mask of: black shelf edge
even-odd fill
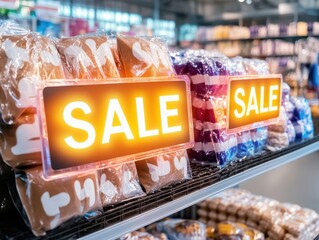
[[[257,37],[247,38],[229,39],[224,39],[206,40],[203,41],[199,40],[195,40],[192,42],[196,42],[202,45],[204,45],[221,42],[232,42],[237,41],[248,42],[258,40],[289,40],[293,41],[301,39],[305,39],[309,37],[319,38],[319,35],[308,35],[304,36],[275,36]]]

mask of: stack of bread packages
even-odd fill
[[[282,91],[281,112],[278,122],[269,126],[268,138],[267,143],[267,149],[273,151],[280,150],[287,147],[292,143],[304,141],[313,137],[314,133],[314,129],[310,106],[308,101],[302,97],[294,97],[290,96],[290,88],[287,83],[283,83]]]
[[[228,80],[228,76],[243,76],[247,74],[268,74],[268,68],[265,70],[253,62],[245,61],[240,57],[231,59],[223,56],[219,56],[201,51],[189,51],[173,54],[173,59],[177,73],[181,75],[188,75],[191,80],[192,99],[195,145],[190,152],[192,160],[197,163],[212,165],[219,167],[223,167],[236,160],[241,160],[251,156],[262,152],[264,148],[267,137],[267,128],[259,128],[247,131],[243,131],[238,133],[228,134],[226,130],[226,125]],[[264,61],[262,64],[266,65]]]
[[[206,200],[198,204],[197,213],[199,217],[199,220],[213,227],[220,222],[227,221],[242,223],[259,230],[265,235],[266,239],[273,240],[303,240],[314,239],[319,233],[319,216],[315,211],[305,208],[300,207],[299,205],[287,203],[282,203],[272,199],[261,196],[255,195],[245,190],[237,189],[231,189],[223,192],[214,198]]]
[[[98,170],[88,170],[84,173],[71,174],[65,177],[52,180],[48,180],[43,177],[41,150],[42,146],[38,116],[37,95],[37,86],[47,81],[71,78],[80,81],[104,81],[110,78],[119,78],[119,73],[109,44],[105,36],[94,35],[54,40],[20,28],[9,22],[4,22],[0,27],[0,52],[1,60],[0,67],[1,135],[1,165],[10,166],[15,171],[15,187],[10,189],[17,207],[27,224],[36,236],[45,235],[47,231],[55,228],[70,219],[84,215],[88,212],[100,209],[104,206],[135,197],[144,195],[138,179],[135,163],[129,163]],[[4,168],[1,167],[1,176]]]
[[[141,37],[118,35],[117,38],[117,46],[119,63],[122,77],[139,78],[156,78],[167,80],[167,78],[177,76],[173,66],[167,46],[164,39],[156,37],[147,38]],[[154,192],[165,186],[191,178],[191,171],[188,156],[186,150],[183,150],[175,152],[168,152],[162,155],[138,161],[136,163],[137,170],[140,182],[146,193]]]

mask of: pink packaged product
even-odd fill
[[[237,64],[237,59],[229,59],[224,57],[218,58],[207,58],[195,57],[188,60],[188,74],[192,82],[193,100],[193,111],[195,138],[195,145],[191,152],[192,157],[197,161],[223,167],[236,158],[237,152],[237,134],[226,134],[226,118],[227,96],[227,84],[225,76],[234,75],[239,75],[244,73],[244,69],[239,67],[237,68],[233,67]]]

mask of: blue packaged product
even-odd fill
[[[252,140],[254,147],[254,153],[257,154],[262,152],[263,151],[267,141],[268,129],[267,127],[258,127],[260,128],[253,129],[251,130],[251,134]]]
[[[244,132],[237,133],[237,158],[239,159],[243,159],[253,155],[255,151],[255,150],[251,134],[251,131],[242,131]]]

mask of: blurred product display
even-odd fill
[[[207,199],[206,201],[199,203],[197,213],[201,222],[205,223],[209,226],[218,226],[220,222],[227,220],[245,224],[258,230],[264,234],[266,238],[273,239],[313,239],[318,235],[319,229],[319,215],[314,211],[309,209],[303,208],[298,205],[289,203],[282,203],[270,198],[255,195],[245,190],[237,189],[232,189],[226,191],[211,199]]]

